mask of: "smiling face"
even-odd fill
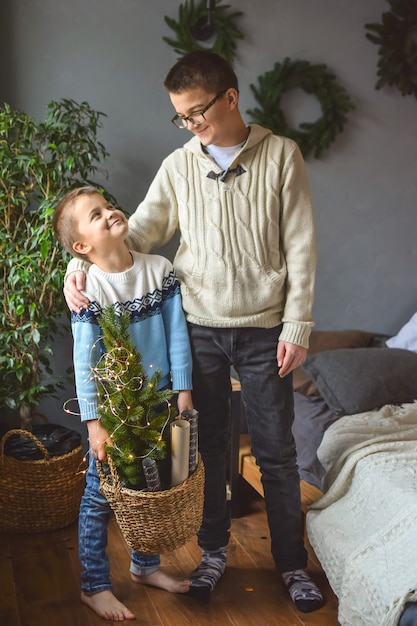
[[[111,253],[117,245],[123,244],[125,238],[128,232],[128,223],[126,218],[120,210],[115,209],[102,195],[98,194],[81,195],[74,199],[73,204],[73,220],[76,225],[77,234],[73,246],[75,252],[87,256],[93,252],[102,256]]]
[[[223,94],[209,93],[199,86],[179,93],[169,93],[170,99],[178,117],[190,117],[206,108],[209,103],[219,95],[213,105],[204,112],[204,121],[196,125],[191,121],[186,122],[186,128],[199,138],[200,142],[205,146],[209,145],[228,146],[236,144],[236,121],[238,121],[240,135],[240,115],[237,110],[238,94],[234,88],[227,89]]]

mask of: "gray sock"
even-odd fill
[[[282,573],[282,577],[292,600],[298,609],[303,612],[310,612],[319,609],[324,603],[324,599],[320,591],[307,573],[301,569]]]
[[[217,583],[225,571],[227,552],[227,546],[214,551],[203,551],[201,561],[198,567],[190,574],[191,585],[188,594],[194,597],[203,598],[208,598]]]

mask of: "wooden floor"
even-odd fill
[[[264,501],[250,486],[243,482],[245,508],[242,516],[232,520],[232,536],[229,546],[226,572],[208,602],[203,602],[177,594],[173,594],[154,588],[134,584],[129,577],[129,551],[114,520],[110,523],[108,552],[110,560],[115,594],[138,616],[135,622],[123,622],[146,626],[337,626],[337,601],[310,547],[309,571],[324,593],[327,602],[321,610],[308,614],[300,613],[293,606],[275,570],[270,553]],[[75,524],[66,528],[45,534],[0,534],[0,625],[5,626],[102,626],[113,623],[100,618],[79,602],[79,568],[77,554],[77,528]],[[171,554],[162,556],[162,566],[167,572],[180,577],[186,576],[199,562],[200,552],[194,539],[187,545]]]

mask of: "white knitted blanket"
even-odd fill
[[[339,601],[339,621],[342,626],[396,626],[406,602],[417,601],[417,403],[400,406],[385,406],[381,410],[343,417],[327,430],[318,451],[319,458],[326,470],[323,497],[312,505],[307,515],[307,531],[312,546]]]

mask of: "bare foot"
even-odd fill
[[[134,582],[146,585],[154,586],[163,589],[172,593],[187,593],[190,587],[190,580],[186,579],[181,580],[172,577],[165,573],[160,568],[158,570],[148,575],[137,576],[131,572],[131,577]]]
[[[88,606],[102,618],[115,622],[127,620],[135,620],[136,616],[123,604],[118,600],[110,590],[105,590],[91,595],[90,596],[81,591],[81,601]]]

